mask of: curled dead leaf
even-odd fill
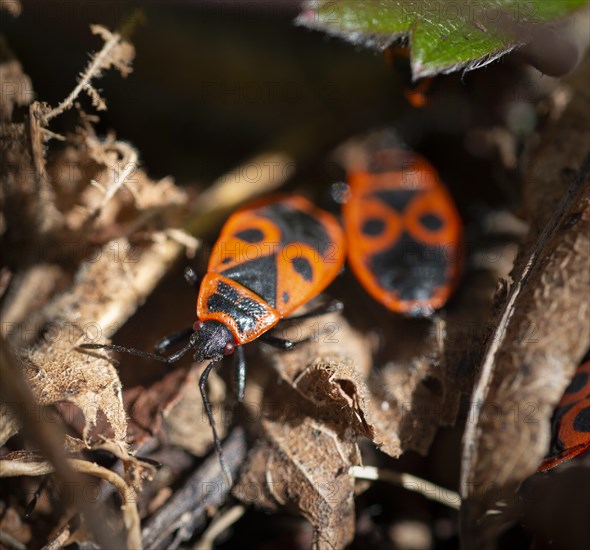
[[[548,449],[551,415],[590,343],[587,328],[590,323],[590,237],[590,156],[586,156],[590,147],[590,115],[586,107],[579,108],[587,94],[586,79],[590,65],[587,60],[572,80],[579,90],[558,121],[549,129],[538,151],[538,161],[546,168],[535,183],[540,187],[528,197],[534,204],[532,226],[527,245],[520,250],[513,273],[514,282],[507,293],[498,295],[494,331],[490,336],[479,379],[471,401],[470,419],[464,436],[461,490],[463,498],[467,500],[463,510],[463,534],[467,544],[479,546],[494,540],[502,524],[513,511],[513,507],[505,508],[507,502],[514,503],[514,490],[522,480],[534,473]],[[563,162],[580,164],[579,174],[555,207]],[[577,132],[580,140],[570,139]],[[561,134],[570,136],[561,142]],[[497,514],[503,507],[505,514]],[[494,509],[496,514],[485,514]],[[485,515],[488,521],[480,523]]]
[[[263,422],[265,440],[259,442],[250,454],[243,474],[233,490],[233,494],[245,503],[272,509],[285,506],[296,508],[314,526],[314,548],[341,548],[350,543],[354,534],[354,480],[349,473],[349,466],[360,463],[360,454],[351,431],[341,431],[341,427],[315,420],[303,414],[287,423],[280,420]]]

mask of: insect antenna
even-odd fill
[[[204,370],[199,381],[199,387],[206,413],[213,435],[214,444],[225,479],[229,486],[233,485],[232,476],[226,463],[220,439],[217,432],[216,425],[211,406],[208,396],[206,387],[209,375],[215,363],[216,362],[211,361]]]
[[[177,361],[195,346],[195,338],[191,337],[189,343],[179,350],[169,356],[164,356],[153,353],[143,351],[128,347],[110,344],[94,344],[88,343],[82,344],[78,347],[85,349],[104,349],[132,355],[147,359],[151,359],[167,363],[172,363]]]

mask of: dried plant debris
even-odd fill
[[[150,219],[172,207],[176,211],[186,203],[186,195],[168,180],[152,183],[138,167],[138,153],[129,145],[109,137],[99,140],[93,130],[89,117],[83,114],[83,125],[68,147],[46,168],[44,143],[51,134],[45,134],[45,126],[49,120],[71,106],[79,91],[91,89],[90,81],[111,65],[128,74],[132,49],[117,36],[97,26],[94,30],[106,40],[104,48],[93,57],[76,90],[55,110],[35,102],[31,107],[29,124],[9,136],[32,144],[32,156],[24,152],[30,149],[13,142],[5,150],[12,161],[5,167],[3,212],[9,227],[22,228],[22,210],[51,212],[52,223],[32,224],[28,236],[11,231],[6,236],[8,262],[25,267],[15,278],[2,312],[3,326],[11,326],[5,333],[15,348],[26,350],[22,355],[23,367],[40,404],[45,405],[68,401],[77,405],[86,417],[84,437],[95,423],[99,412],[104,413],[118,442],[125,442],[127,421],[117,372],[107,359],[75,352],[76,345],[89,338],[102,338],[113,334],[150,292],[183,248],[175,242],[150,239],[134,247],[124,236],[149,228]],[[49,262],[27,266],[38,258],[22,254],[23,246],[32,247]],[[72,280],[67,266],[85,258]],[[124,185],[133,190],[128,197],[114,194]],[[72,287],[60,296],[55,293],[70,280]],[[152,228],[152,232],[166,222],[164,217]]]
[[[262,437],[252,452],[234,493],[243,502],[272,509],[293,506],[314,525],[314,545],[319,548],[338,548],[352,541],[355,485],[349,469],[361,463],[357,441],[366,436],[382,450],[394,457],[411,448],[427,449],[439,424],[421,410],[432,400],[431,383],[421,384],[433,372],[445,373],[429,355],[432,351],[427,345],[425,355],[411,355],[379,370],[373,371],[374,352],[379,340],[367,336],[350,327],[344,318],[338,315],[322,317],[321,332],[313,323],[309,326],[303,323],[286,327],[283,335],[312,336],[312,343],[299,345],[294,351],[273,356],[272,361],[279,377],[254,371],[246,391],[246,403],[253,418],[260,418]],[[424,344],[423,332],[416,339],[416,347],[405,347],[414,351]]]
[[[171,206],[177,210],[186,204],[187,196],[168,180],[153,183],[139,169],[137,152],[130,146],[109,136],[99,140],[91,127],[91,117],[82,114],[82,126],[78,133],[68,139],[69,146],[47,166],[45,158],[46,140],[57,136],[45,128],[49,120],[71,106],[80,91],[86,91],[99,101],[90,81],[111,65],[128,74],[132,50],[115,35],[101,28],[94,28],[106,41],[105,47],[93,57],[76,90],[55,110],[37,102],[31,105],[27,121],[22,124],[2,123],[2,236],[3,256],[12,273],[1,312],[3,334],[18,351],[20,367],[28,380],[37,408],[66,402],[76,405],[84,417],[83,442],[69,438],[63,442],[71,450],[84,450],[95,445],[114,454],[124,463],[125,481],[114,472],[77,458],[67,461],[73,471],[105,478],[116,486],[123,500],[123,516],[128,532],[126,547],[141,547],[135,492],[150,466],[138,462],[127,454],[127,414],[123,405],[121,385],[117,371],[107,357],[78,352],[75,347],[82,341],[111,336],[151,291],[182,250],[182,246],[175,240],[153,238],[165,223],[165,216],[157,217]],[[28,406],[16,395],[3,395],[1,426],[2,444],[20,429],[20,417]],[[41,459],[36,470],[29,464],[16,471],[17,466],[25,463],[13,454],[2,459],[2,475],[39,475],[53,472],[53,466]],[[112,439],[89,438],[90,430],[102,414],[108,423]],[[25,97],[11,96],[12,105],[2,103],[7,108],[30,101],[33,92]],[[3,75],[18,76],[18,66],[13,63],[7,68],[3,65]],[[125,237],[143,230],[134,245]],[[30,82],[22,75],[20,88],[30,90]],[[124,185],[133,191],[126,197],[117,191]]]
[[[75,457],[64,463],[77,472],[86,472],[109,480],[121,493],[128,542],[101,541],[108,547],[119,546],[138,548],[139,517],[133,500],[149,467],[129,456],[128,445],[148,449],[162,441],[202,456],[212,445],[209,425],[197,402],[199,366],[173,372],[149,387],[123,388],[113,361],[106,352],[83,352],[76,347],[83,342],[106,342],[137,309],[187,247],[193,255],[201,243],[185,231],[206,232],[225,212],[249,197],[280,185],[291,174],[293,163],[286,155],[266,154],[251,161],[270,168],[260,182],[244,184],[241,168],[215,182],[196,206],[189,205],[189,195],[168,178],[153,182],[141,168],[138,150],[110,132],[101,137],[93,129],[99,118],[82,110],[76,99],[86,92],[97,110],[107,107],[92,82],[105,70],[114,67],[124,76],[130,72],[134,49],[117,34],[95,25],[92,30],[106,41],[102,49],[93,55],[76,88],[56,108],[37,102],[30,104],[24,123],[1,122],[2,147],[0,231],[2,255],[7,267],[2,267],[2,335],[17,352],[19,367],[28,381],[37,409],[53,406],[76,436],[55,434],[55,443],[72,456],[91,450],[109,451],[122,463],[122,476],[104,468],[92,472],[93,465]],[[3,394],[0,412],[0,445],[22,429],[24,405],[17,397]],[[33,98],[30,82],[13,59],[0,70],[31,94],[9,96],[5,114],[8,118],[16,106],[28,104]],[[79,111],[79,128],[64,138],[47,128],[51,120],[73,106]],[[230,418],[223,406],[225,387],[215,373],[208,380],[221,434]],[[52,464],[39,457],[39,472],[28,467],[17,475],[54,474]],[[76,531],[64,517],[59,535],[47,544],[54,546]],[[4,474],[13,475],[17,455],[7,455],[2,464]],[[65,142],[48,163],[46,155],[50,139]],[[204,524],[206,507],[204,503],[197,524]],[[86,538],[101,539],[92,528]],[[234,457],[232,470],[242,461]],[[220,503],[229,489],[219,495]]]
[[[587,327],[590,323],[590,237],[590,159],[588,146],[590,121],[587,108],[582,111],[575,96],[558,123],[549,128],[539,149],[546,171],[535,184],[544,189],[530,196],[536,201],[531,222],[532,229],[527,244],[521,249],[512,275],[515,282],[498,295],[494,331],[490,336],[478,383],[472,398],[470,415],[475,421],[467,426],[463,446],[462,497],[467,500],[463,510],[463,529],[466,542],[477,547],[497,536],[498,522],[506,521],[506,517],[496,512],[507,506],[518,483],[536,471],[549,446],[551,415],[590,343]],[[563,165],[577,164],[577,175],[555,208],[555,189],[561,180]],[[578,128],[581,144],[572,142],[566,150],[559,147],[560,135],[571,132]],[[488,512],[488,520],[494,511],[495,522],[483,525],[477,522]],[[585,119],[572,125],[571,116]],[[584,86],[582,98],[588,94]],[[584,65],[580,69],[587,75]]]
[[[22,10],[22,3],[18,0],[0,0],[0,10],[4,10],[11,14],[12,16],[17,17],[21,14]]]
[[[341,548],[351,541],[354,533],[354,479],[348,474],[349,466],[360,463],[360,455],[353,432],[342,425],[315,419],[310,413],[306,414],[306,404],[284,386],[273,394],[279,401],[287,406],[282,410],[270,411],[271,417],[262,421],[264,438],[257,443],[250,455],[244,473],[232,492],[245,503],[272,509],[285,506],[294,507],[309,520],[315,529],[315,546],[321,548]]]
[[[211,185],[194,200],[168,177],[154,182],[140,167],[140,152],[113,132],[97,133],[97,116],[83,111],[79,99],[89,97],[94,111],[108,107],[94,83],[108,68],[129,75],[134,50],[119,34],[94,25],[105,45],[92,57],[71,93],[56,107],[34,101],[31,82],[11,55],[0,55],[0,78],[12,86],[0,111],[2,145],[0,203],[0,245],[6,266],[0,269],[2,354],[6,343],[15,351],[16,381],[28,382],[30,403],[3,390],[0,405],[0,443],[15,451],[0,457],[0,476],[49,476],[56,488],[76,474],[100,479],[101,508],[77,506],[76,498],[51,511],[54,530],[43,534],[47,549],[78,542],[112,548],[177,548],[198,534],[231,494],[215,454],[199,465],[199,459],[212,448],[211,432],[197,387],[203,364],[172,370],[155,380],[137,376],[134,387],[124,387],[110,352],[80,350],[81,342],[106,343],[143,303],[186,248],[193,254],[201,247],[198,239],[241,201],[279,186],[293,171],[294,162],[282,153],[268,152],[250,161],[264,170],[255,186],[240,166]],[[315,548],[342,548],[355,536],[355,498],[361,488],[358,479],[388,479],[386,472],[362,467],[360,444],[364,439],[394,459],[410,449],[427,454],[439,428],[456,422],[462,397],[470,393],[477,366],[483,364],[465,442],[463,492],[466,541],[482,542],[486,534],[474,533],[474,522],[499,507],[484,492],[491,482],[509,490],[536,469],[547,447],[549,417],[588,342],[580,327],[587,325],[590,306],[580,293],[590,285],[587,272],[590,220],[589,163],[579,170],[588,149],[587,87],[574,78],[567,85],[569,103],[547,127],[545,140],[529,156],[532,167],[525,182],[527,220],[531,228],[513,271],[514,284],[501,283],[493,305],[498,278],[507,278],[515,252],[529,225],[499,210],[502,241],[486,218],[468,251],[466,274],[452,302],[428,319],[407,319],[367,304],[370,298],[338,281],[350,294],[345,313],[325,315],[307,322],[282,322],[278,336],[307,340],[287,353],[261,346],[248,349],[248,380],[244,404],[233,402],[222,371],[209,377],[209,395],[231,473],[238,478],[232,494],[245,504],[299,513],[311,523]],[[10,500],[0,514],[0,545],[18,548],[39,543],[39,534],[27,528]],[[51,130],[50,122],[69,108],[77,110],[79,127],[62,137]],[[30,430],[31,418],[23,409],[54,411],[58,431]],[[123,506],[107,519],[115,527],[113,539],[101,540],[96,518],[102,522],[112,501]],[[562,200],[565,187],[556,185],[564,165],[580,174],[568,197]],[[258,437],[248,450],[243,430],[229,425],[238,421]],[[201,541],[209,545],[220,529],[215,521]],[[499,405],[501,414],[493,419],[478,412]],[[56,139],[62,141],[60,149],[46,155]],[[150,458],[165,463],[157,473]],[[491,248],[502,261],[488,261]],[[16,112],[24,123],[10,122]],[[513,166],[520,160],[514,147]]]
[[[182,542],[190,539],[194,533],[199,531],[203,528],[208,516],[212,515],[223,504],[230,490],[226,483],[219,461],[215,455],[208,459],[186,479],[182,486],[144,525],[142,531],[142,539],[143,547],[147,550],[155,550],[161,548],[173,550],[179,547]],[[245,459],[246,453],[246,444],[244,431],[235,427],[224,442],[224,452],[228,469],[234,475]]]
[[[131,548],[141,548],[139,515],[137,509],[137,495],[136,490],[141,488],[142,481],[153,474],[153,467],[137,460],[130,456],[122,448],[105,443],[102,447],[114,454],[124,462],[125,468],[125,474],[124,479],[114,472],[95,463],[77,458],[68,458],[67,462],[69,467],[76,472],[93,476],[104,480],[112,484],[117,490],[121,498],[122,503],[121,507],[127,532],[126,547]],[[43,476],[51,473],[55,470],[52,465],[37,454],[20,451],[22,452],[11,453],[0,458],[0,477],[21,476]]]

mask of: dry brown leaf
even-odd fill
[[[235,492],[241,499],[266,507],[295,506],[315,527],[315,546],[323,548],[337,548],[347,544],[353,535],[353,525],[346,519],[352,517],[354,485],[348,473],[349,468],[360,462],[356,441],[361,437],[368,437],[387,453],[398,457],[403,448],[398,435],[401,426],[406,426],[401,403],[405,395],[409,401],[420,386],[420,367],[418,363],[410,371],[405,363],[372,373],[374,339],[365,337],[351,327],[340,315],[323,316],[319,326],[324,328],[318,334],[316,321],[299,323],[284,330],[282,335],[303,338],[312,333],[315,341],[301,345],[291,352],[273,355],[273,363],[283,382],[278,383],[272,376],[258,382],[264,394],[262,405],[256,393],[256,381],[250,380],[245,401],[264,413],[262,420],[263,438],[254,451]],[[393,381],[388,392],[382,389],[389,374]],[[417,341],[423,354],[423,333],[419,332]],[[408,359],[421,360],[414,355],[408,351]],[[334,490],[328,498],[325,485]],[[404,348],[415,352],[417,347]]]
[[[370,346],[337,315],[321,316],[320,331],[314,320],[284,327],[283,337],[296,333],[298,338],[314,335],[313,341],[296,347],[294,351],[272,354],[275,371],[268,368],[252,369],[246,388],[245,404],[257,425],[262,427],[262,436],[253,450],[233,493],[245,503],[272,509],[283,507],[297,510],[314,526],[314,548],[340,548],[349,543],[354,535],[354,480],[349,473],[349,467],[360,464],[360,453],[356,442],[360,435],[371,435],[371,430],[364,420],[364,409],[368,395],[364,379],[371,364]],[[348,353],[353,351],[357,354],[355,361]]]
[[[321,420],[317,421],[306,413],[304,400],[284,385],[274,392],[274,398],[285,406],[282,411],[271,410],[272,418],[261,421],[265,439],[258,442],[249,457],[244,473],[232,492],[245,503],[273,509],[285,506],[294,507],[314,526],[314,548],[342,548],[352,541],[354,533],[354,480],[349,473],[350,466],[360,464],[360,456],[353,431],[340,424],[332,424]]]
[[[6,403],[2,402],[0,405],[0,447],[4,445],[9,438],[18,433],[22,426],[22,423],[20,419],[14,412],[10,406]]]
[[[99,409],[104,412],[117,440],[124,441],[126,433],[127,421],[121,394],[121,387],[118,374],[104,353],[91,353],[75,350],[77,345],[90,339],[101,340],[112,335],[135,310],[138,304],[153,288],[180,250],[179,244],[168,241],[154,244],[141,252],[136,262],[112,262],[112,249],[105,247],[97,260],[82,265],[71,290],[59,296],[47,305],[43,313],[47,324],[41,326],[45,333],[43,340],[31,351],[24,354],[24,366],[33,391],[40,403],[45,405],[67,400],[77,405],[85,416],[86,422],[84,437],[96,421]],[[117,241],[122,250],[131,250],[129,243],[125,241]],[[25,325],[20,330],[27,330]]]
[[[506,520],[506,515],[493,514],[494,521],[483,524],[479,521],[488,510],[496,510],[514,498],[514,490],[523,479],[535,472],[548,448],[552,412],[568,384],[581,358],[590,345],[588,330],[590,319],[590,158],[586,156],[590,147],[590,114],[587,108],[587,79],[589,66],[587,62],[571,80],[581,94],[575,93],[559,121],[549,127],[535,158],[545,169],[535,184],[540,188],[530,195],[531,205],[529,210],[534,216],[529,241],[520,251],[513,274],[514,282],[510,289],[497,296],[496,328],[490,337],[479,380],[472,398],[470,418],[464,438],[461,490],[466,502],[463,511],[463,526],[466,543],[472,546],[490,544],[498,533],[499,523]],[[556,207],[555,202],[564,163],[581,167],[575,181]]]
[[[323,317],[319,325],[323,330],[312,344],[304,346],[291,353],[281,354],[275,361],[275,366],[284,378],[307,399],[322,409],[322,417],[336,419],[354,429],[356,435],[368,437],[385,453],[397,458],[406,448],[426,452],[443,417],[437,413],[428,413],[443,408],[443,394],[446,372],[442,365],[443,349],[441,339],[444,325],[438,319],[419,321],[398,318],[393,315],[384,320],[383,327],[392,337],[379,345],[376,339],[371,337],[371,329],[364,335],[352,328],[344,318],[339,316]],[[389,359],[381,368],[372,370],[375,349],[380,348],[379,355]],[[311,320],[310,326],[299,331],[298,336],[305,336],[317,322]]]
[[[112,428],[116,439],[124,442],[127,428],[126,417],[121,398],[121,385],[116,370],[106,359],[98,361],[88,357],[73,357],[71,343],[64,346],[45,344],[26,355],[22,362],[33,392],[40,405],[49,405],[64,401],[74,403],[82,412],[86,421],[83,435],[86,440],[91,427],[96,424],[99,411],[103,411]]]

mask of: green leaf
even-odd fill
[[[561,17],[587,4],[587,0],[410,0],[406,1],[386,0],[315,0],[307,2],[296,22],[304,26],[340,36],[356,44],[382,49],[396,41],[408,42],[411,47],[411,60],[413,76],[417,78],[464,69],[469,70],[484,66],[513,49],[528,42],[534,37],[539,37],[540,26]]]

